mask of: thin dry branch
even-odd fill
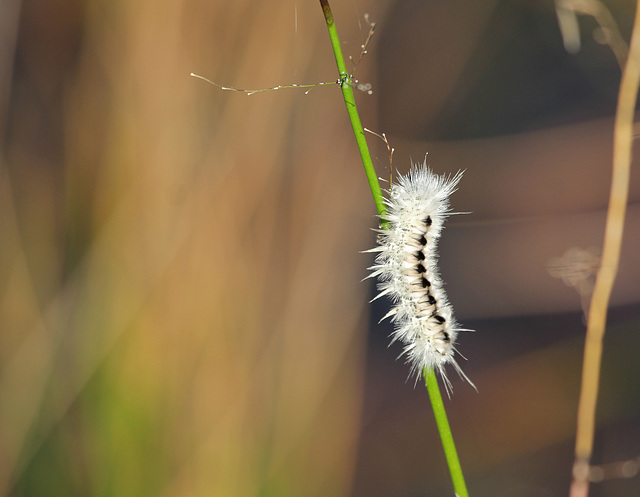
[[[618,99],[614,130],[613,168],[609,205],[606,222],[602,261],[596,280],[588,318],[580,399],[579,399],[573,481],[570,492],[570,497],[587,497],[589,488],[589,466],[592,454],[603,339],[606,324],[607,310],[612,289],[618,269],[628,194],[633,138],[634,116],[640,77],[640,6],[636,4],[636,12],[629,53],[623,72]]]

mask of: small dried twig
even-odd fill
[[[200,79],[223,90],[246,93],[248,96],[258,93],[270,91],[275,91],[288,88],[307,88],[306,94],[310,93],[310,90],[318,86],[335,85],[339,85],[341,81],[323,82],[312,84],[296,84],[296,83],[285,85],[279,85],[275,87],[260,89],[241,89],[233,87],[229,87],[218,84],[200,75],[194,73],[190,73],[190,76]]]
[[[369,27],[369,31],[367,37],[365,41],[361,46],[361,52],[357,63],[354,61],[352,56],[349,56],[349,59],[353,65],[353,70],[351,76],[353,79],[353,74],[364,57],[368,53],[367,49],[376,27],[376,23],[371,21],[370,22],[369,14],[365,12],[364,18]]]
[[[385,133],[379,134],[373,131],[366,128],[363,128],[365,132],[367,132],[376,136],[383,140],[387,148],[389,156],[389,164],[391,172],[391,176],[393,173],[393,166],[392,162],[393,160],[393,156],[395,149],[391,147]]]
[[[329,82],[322,82],[311,84],[300,84],[294,83],[290,84],[280,85],[274,87],[258,89],[244,89],[221,85],[203,76],[190,72],[190,76],[200,79],[223,90],[244,93],[249,96],[254,94],[271,91],[275,91],[283,89],[296,88],[306,89],[305,95],[309,93],[313,88],[320,86],[337,85],[341,85],[345,82],[340,80]],[[351,56],[349,58],[353,65],[353,69],[349,77],[351,85],[356,89],[371,95],[372,91],[370,83],[360,83],[355,79],[353,75],[359,64],[367,53],[367,49],[376,27],[376,23],[371,21],[368,14],[364,14],[364,18],[369,27],[369,31],[366,40],[361,46],[361,52],[357,63],[356,64]]]

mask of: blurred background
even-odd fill
[[[336,68],[318,1],[211,0],[0,0],[0,443],[0,496],[436,496],[453,494],[426,392],[409,377],[397,345],[388,348],[389,323],[377,324],[389,303],[367,304],[375,291],[372,281],[361,282],[373,257],[359,252],[374,246],[375,211],[337,85],[253,94],[224,91],[189,76],[192,71],[223,85],[249,89],[336,80]],[[455,377],[453,398],[445,400],[471,496],[547,497],[568,494],[586,312],[599,256],[611,173],[612,131],[620,69],[603,31],[591,16],[578,16],[579,31],[563,41],[553,1],[335,0],[332,5],[345,54],[357,60],[369,29],[365,13],[378,27],[355,76],[374,91],[356,94],[364,126],[387,135],[395,151],[393,169],[402,172],[424,157],[438,174],[466,170],[452,207],[469,215],[451,217],[440,245],[442,274],[459,321],[477,332],[458,339],[465,369],[480,393]],[[634,164],[623,252],[606,334],[594,464],[620,462],[640,455],[640,264],[640,181]],[[592,487],[592,496],[640,496],[640,478],[608,478]],[[624,40],[628,41],[635,7],[630,0],[606,2]],[[382,140],[368,137],[379,176],[390,178],[389,156]]]

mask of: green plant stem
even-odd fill
[[[379,215],[384,215],[386,211],[380,186],[372,161],[367,144],[363,127],[360,120],[356,105],[351,78],[347,70],[332,12],[327,0],[320,0],[329,34],[336,62],[340,76],[339,82],[342,90],[344,100],[365,171],[373,197]]]
[[[372,193],[379,215],[384,215],[386,211],[383,200],[382,193],[373,165],[363,129],[356,106],[351,79],[346,67],[332,12],[327,0],[320,0],[340,77],[340,84],[349,117]],[[448,464],[453,483],[454,489],[458,497],[469,497],[444,406],[435,374],[432,370],[425,370],[423,373],[439,433],[442,441],[446,459]]]
[[[459,459],[446,413],[435,373],[432,369],[424,368],[423,373],[425,378],[425,382],[431,402],[436,422],[449,468],[455,492],[458,497],[468,497],[468,493]]]

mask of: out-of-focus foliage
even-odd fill
[[[320,88],[310,95],[294,89],[251,97],[223,91],[188,76],[193,70],[227,85],[266,87],[280,83],[331,80],[335,73],[319,5],[287,2],[59,0],[50,2],[25,1],[15,21],[18,29],[13,71],[2,74],[9,96],[1,161],[0,262],[0,496],[164,496],[345,495],[350,487],[358,432],[366,286],[360,283],[367,260],[357,252],[370,244],[370,205],[336,86]],[[360,40],[362,35],[353,17],[345,25],[345,39]]]

